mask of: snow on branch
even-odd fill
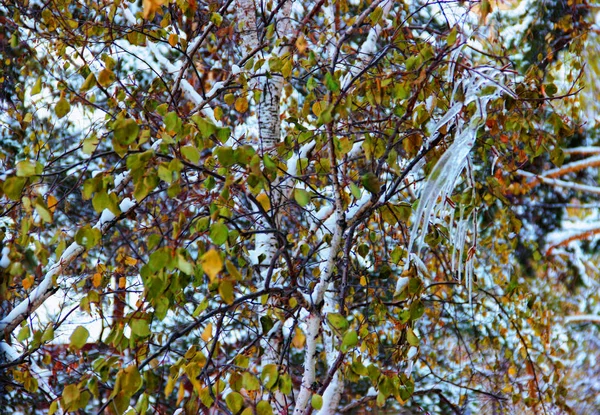
[[[87,249],[76,242],[72,242],[65,250],[57,262],[51,266],[42,280],[30,294],[27,298],[15,306],[7,316],[0,320],[0,331],[4,338],[8,337],[22,322],[44,303],[46,299],[53,295],[55,291],[55,279],[80,255]],[[103,235],[118,219],[111,211],[105,209],[96,223],[93,228],[98,229]],[[121,206],[128,208],[121,213],[120,217],[125,217],[127,213],[133,209],[137,204],[131,202],[131,199],[127,198],[121,202]],[[120,180],[119,186],[114,189],[115,194],[119,192],[124,188],[128,181],[128,179]]]
[[[568,246],[571,242],[579,240],[589,239],[600,233],[600,222],[596,221],[589,223],[585,222],[567,223],[563,226],[566,228],[552,233],[548,235],[548,246],[546,250],[547,255],[551,254],[554,249],[559,247]]]
[[[543,174],[544,178],[545,177],[555,178],[573,172],[579,171],[589,167],[595,167],[600,166],[600,155],[596,155],[598,156],[591,157],[581,160],[566,164],[560,167],[548,171]]]
[[[590,146],[585,146],[581,147],[575,147],[562,150],[564,154],[578,154],[587,155],[596,154],[600,154],[600,147]]]
[[[517,174],[529,178],[533,178],[532,184],[535,185],[537,180],[545,184],[557,187],[566,188],[578,191],[585,192],[593,194],[600,194],[600,187],[592,186],[569,182],[557,179],[553,179],[538,175],[528,172],[521,170],[517,170]]]
[[[566,316],[563,321],[567,324],[580,323],[591,323],[600,324],[600,316],[598,315],[587,314],[584,314],[580,315],[576,315]]]

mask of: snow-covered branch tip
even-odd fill
[[[44,276],[42,280],[29,295],[12,309],[0,322],[0,330],[5,338],[11,334],[14,330],[49,298],[54,294],[55,290],[56,278],[63,273],[68,266],[79,256],[86,251],[86,248],[74,241],[66,248],[56,263],[51,266]],[[102,235],[119,219],[110,210],[105,209],[96,223],[93,228],[98,229]],[[120,217],[124,217],[138,204],[127,197],[121,201],[120,206],[122,213]],[[113,191],[118,192],[124,189],[129,180],[129,175],[118,178],[118,182]]]

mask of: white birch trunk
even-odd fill
[[[280,100],[284,82],[283,75],[274,72],[269,79],[262,79],[262,81],[252,81],[249,87],[260,89],[261,95],[257,108],[259,134],[259,153],[266,153],[280,141]],[[253,265],[259,265],[259,256],[264,254],[264,258],[260,265],[261,282],[265,287],[270,285],[268,270],[276,254],[278,242],[274,232],[256,233],[255,240],[255,248],[251,255]],[[259,47],[256,17],[256,4],[251,0],[238,0],[237,16],[239,20],[243,39],[248,51],[252,51]],[[265,354],[262,360],[262,364],[279,364],[281,347],[283,338],[282,325],[277,322],[275,327],[268,333],[263,341]],[[281,10],[277,22],[277,32],[280,36],[289,34],[291,26],[289,18],[291,10],[291,1],[286,1]],[[287,413],[287,399],[279,390],[273,393],[275,401],[275,413]],[[266,218],[261,215],[257,217],[257,230],[270,230],[271,226]],[[282,198],[278,192],[274,191],[271,195],[271,206],[276,209]],[[288,52],[286,47],[277,47],[273,55],[277,58]],[[260,313],[266,315],[267,311],[277,305],[270,299]],[[274,218],[276,227],[279,222],[278,218]]]

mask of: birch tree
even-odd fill
[[[0,6],[2,55],[1,176],[0,326],[1,386],[9,411],[60,413],[209,413],[248,414],[422,413],[507,412],[556,413],[572,410],[576,398],[567,388],[582,361],[564,370],[565,342],[571,332],[553,327],[552,285],[542,286],[530,279],[544,270],[541,255],[600,234],[593,226],[565,239],[552,238],[544,252],[526,232],[538,223],[513,206],[534,188],[545,185],[593,194],[597,186],[565,180],[567,176],[600,166],[593,142],[581,149],[568,143],[577,128],[573,98],[581,87],[583,66],[573,56],[589,29],[589,7],[577,0],[559,22],[556,9],[527,8],[528,1],[510,8],[494,2],[446,2],[374,0],[257,1],[249,0],[52,1],[47,3],[11,0]],[[520,13],[555,22],[542,39],[517,31],[516,39],[530,41],[528,52],[516,57],[518,45],[507,37]],[[580,267],[596,270],[596,257]],[[567,324],[581,322],[583,317],[570,316]],[[571,72],[561,77],[558,62]],[[585,159],[564,157],[592,153]]]

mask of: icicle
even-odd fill
[[[452,270],[461,284],[463,273],[471,302],[472,282],[474,271],[474,257],[476,246],[476,235],[477,219],[473,213],[466,215],[464,206],[460,206],[458,221],[454,224],[454,205],[448,202],[460,176],[469,162],[469,154],[475,143],[478,130],[484,125],[487,115],[487,104],[492,100],[504,94],[514,96],[513,92],[496,79],[502,73],[492,68],[471,68],[465,73],[463,78],[455,82],[450,108],[432,128],[432,137],[436,138],[440,128],[446,125],[456,127],[455,139],[433,168],[421,191],[420,197],[413,221],[408,248],[410,262],[414,263],[413,246],[417,256],[425,245],[425,238],[429,224],[433,217],[449,216],[449,238],[453,245],[452,252]],[[461,110],[471,102],[475,102],[476,112],[468,124],[459,118]],[[468,233],[474,235],[473,243],[467,253],[467,260],[463,263],[464,251]],[[464,91],[464,102],[453,102],[461,86]],[[480,91],[493,86],[493,91],[485,96],[480,96]],[[451,63],[448,75],[454,77],[455,66]],[[454,62],[459,56],[455,55],[450,62]],[[402,287],[402,282],[398,280],[398,287]]]

